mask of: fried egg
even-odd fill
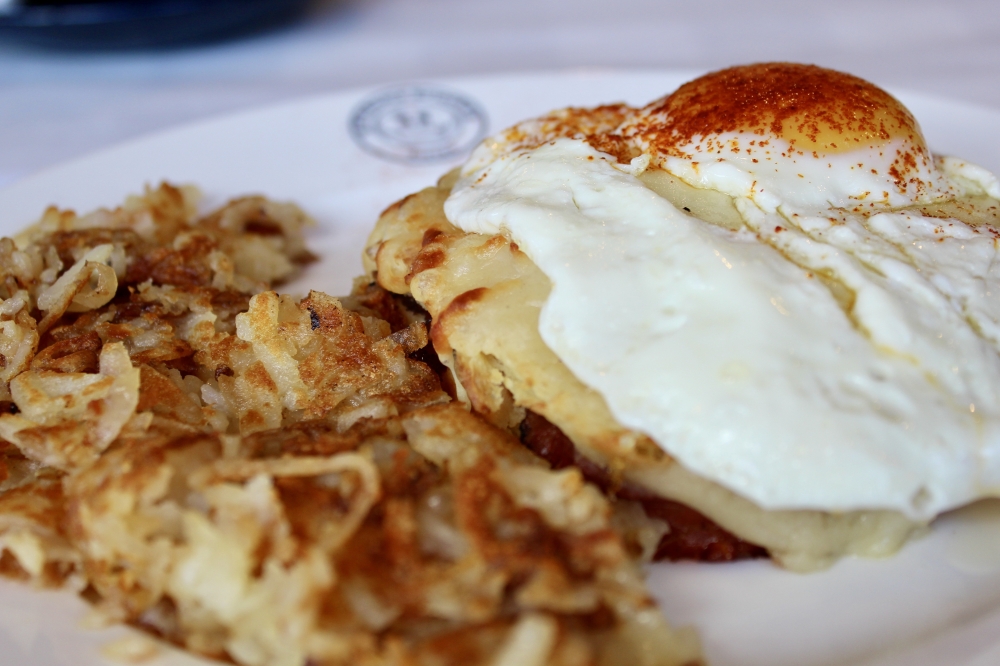
[[[777,63],[722,70],[688,83],[674,93],[643,108],[620,129],[659,165],[695,185],[750,199],[761,208],[774,211],[783,203],[815,210],[838,208],[859,210],[883,205],[902,206],[956,194],[936,169],[917,122],[905,107],[884,91],[856,77],[808,65]]]
[[[888,93],[856,77],[812,66],[780,63],[737,67],[706,75],[639,110],[621,106],[561,112],[523,124],[484,143],[468,162],[444,209],[450,221],[466,232],[508,234],[553,283],[539,323],[541,337],[578,379],[601,394],[619,423],[648,435],[683,466],[769,509],[891,509],[920,521],[977,498],[1000,495],[1000,266],[996,229],[922,215],[919,206],[968,197],[1000,197],[997,178],[973,164],[931,155],[913,115]],[[724,195],[737,216],[735,225],[703,219],[646,186],[662,173],[702,192]],[[594,318],[592,304],[599,303],[604,316]]]

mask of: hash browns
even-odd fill
[[[0,574],[83,590],[105,622],[128,622],[194,652],[251,666],[437,666],[483,664],[499,666],[665,666],[701,663],[694,633],[670,629],[643,587],[638,558],[650,554],[665,527],[626,502],[612,504],[575,469],[555,471],[506,432],[469,413],[442,389],[437,373],[423,361],[429,337],[423,317],[379,287],[362,281],[349,298],[337,299],[315,291],[300,299],[270,291],[312,257],[305,249],[302,230],[310,221],[297,207],[248,196],[199,219],[195,190],[162,185],[116,209],[82,216],[53,209],[20,236],[0,243]]]

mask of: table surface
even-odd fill
[[[697,2],[642,0],[328,0],[319,2],[300,23],[239,40],[187,48],[141,52],[61,52],[0,41],[0,186],[71,158],[162,128],[210,116],[313,94],[366,85],[460,75],[588,67],[708,69],[755,61],[780,60],[810,62],[854,73],[886,87],[904,88],[1000,109],[1000,15],[995,0],[839,0],[835,2],[704,0]]]

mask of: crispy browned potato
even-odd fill
[[[73,581],[106,621],[129,622],[192,651],[249,666],[546,666],[677,666],[701,663],[694,633],[670,629],[644,588],[638,564],[667,528],[626,501],[613,504],[576,469],[556,471],[510,436],[453,402],[441,386],[424,310],[365,279],[343,300],[314,291],[301,300],[269,290],[309,259],[300,232],[309,219],[295,207],[254,197],[240,199],[198,220],[191,190],[164,186],[117,209],[81,217],[53,210],[15,242],[0,239],[0,380],[0,573],[48,586]]]
[[[378,664],[657,665],[695,663],[699,652],[693,634],[670,630],[642,587],[641,576],[612,525],[610,503],[574,469],[554,473],[514,440],[453,403],[415,410],[401,417],[360,421],[343,431],[331,420],[303,421],[289,430],[261,432],[235,446],[214,435],[173,439],[146,438],[113,450],[69,482],[71,538],[83,554],[85,574],[100,595],[100,610],[111,618],[140,624],[194,651],[247,664]]]

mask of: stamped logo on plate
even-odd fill
[[[423,86],[410,86],[381,91],[361,103],[352,113],[349,124],[352,137],[366,151],[383,159],[410,164],[447,160],[467,154],[487,133],[487,117],[481,107],[471,99],[451,91]]]

